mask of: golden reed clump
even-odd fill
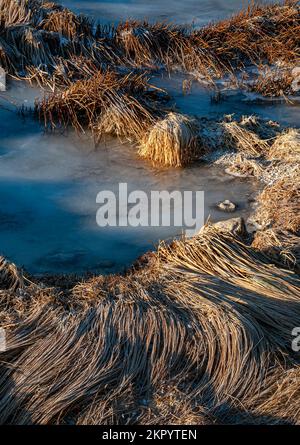
[[[145,137],[143,138],[138,152],[141,157],[151,160],[153,163],[164,166],[181,167],[189,164],[201,156],[201,143],[199,135],[199,128],[196,120],[188,116],[172,112],[168,114],[162,119],[157,121],[149,130]]]
[[[44,123],[54,128],[58,125],[64,127],[71,124],[77,131],[83,131],[86,127],[90,128],[98,139],[105,133],[112,133],[118,136],[130,136],[135,139],[141,136],[142,132],[155,121],[153,116],[161,114],[156,104],[163,100],[164,94],[163,90],[156,89],[159,94],[155,96],[155,88],[149,84],[144,74],[131,74],[121,75],[109,70],[99,70],[94,73],[92,77],[71,83],[67,89],[50,94],[36,104],[36,112]]]

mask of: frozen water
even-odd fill
[[[250,209],[248,199],[257,189],[258,185],[248,180],[236,179],[224,174],[221,169],[202,165],[180,170],[171,169],[163,171],[155,169],[145,161],[137,159],[134,147],[127,145],[120,146],[117,140],[109,139],[95,150],[89,135],[79,137],[71,131],[62,135],[46,134],[34,119],[16,113],[16,106],[31,106],[35,97],[42,93],[21,83],[9,82],[7,92],[0,93],[0,192],[1,196],[0,219],[0,253],[34,273],[64,273],[89,271],[107,273],[122,270],[161,239],[169,238],[181,234],[179,229],[121,228],[99,228],[96,224],[96,195],[101,190],[115,190],[119,182],[127,182],[130,190],[205,190],[205,216],[214,220],[227,219],[229,215],[217,210],[213,205],[226,199],[238,204],[239,208],[232,216],[247,215]],[[240,0],[207,0],[99,1],[101,2],[65,0],[64,4],[78,12],[89,13],[98,19],[107,22],[130,18],[166,19],[181,23],[194,21],[196,25],[228,16],[246,3]],[[170,78],[164,75],[152,81],[168,88],[182,112],[211,117],[229,113],[246,114],[255,113],[291,125],[299,125],[299,108],[282,103],[263,102],[247,102],[245,96],[236,91],[219,103],[211,102],[209,91],[194,81],[191,94],[182,95],[182,81],[186,76],[175,74]]]
[[[206,86],[191,78],[192,84],[190,93],[183,94],[182,82],[189,77],[182,73],[172,73],[171,76],[166,73],[163,73],[152,80],[152,83],[166,89],[172,97],[179,108],[185,113],[202,117],[217,118],[224,115],[233,113],[237,116],[255,114],[267,119],[277,121],[284,125],[299,127],[300,117],[299,97],[288,102],[281,98],[264,98],[259,95],[252,95],[248,93],[237,90],[231,90],[224,91],[221,96],[221,100],[216,102],[212,100],[213,96],[213,92],[208,90]]]
[[[229,216],[215,209],[214,204],[225,199],[230,199],[239,205],[239,211],[233,215],[247,214],[249,207],[247,199],[255,188],[250,181],[233,179],[217,168],[199,166],[181,170],[157,170],[145,161],[137,159],[135,148],[129,145],[120,145],[116,139],[109,139],[95,150],[89,135],[79,137],[72,132],[63,135],[45,134],[37,123],[30,117],[25,119],[15,113],[13,102],[19,105],[25,102],[30,107],[33,98],[39,92],[17,82],[0,102],[5,108],[0,107],[0,160],[1,164],[0,179],[1,208],[0,213],[0,252],[32,273],[82,272],[86,271],[109,272],[120,270],[129,265],[140,255],[152,248],[159,239],[172,237],[181,233],[181,228],[99,228],[96,223],[96,213],[99,206],[96,202],[96,194],[102,190],[115,190],[119,182],[127,182],[129,190],[182,190],[205,190],[205,216],[214,220],[225,219]]]
[[[239,9],[249,5],[250,1],[244,0],[104,0],[100,1],[84,0],[62,0],[63,5],[75,11],[89,15],[105,23],[118,22],[129,18],[136,19],[146,19],[151,21],[164,20],[175,23],[182,24],[194,24],[194,26],[198,26],[230,16]]]

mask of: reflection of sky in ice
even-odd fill
[[[247,205],[247,197],[253,188],[249,182],[234,179],[222,173],[220,169],[199,166],[182,170],[171,169],[162,172],[153,168],[144,161],[137,159],[134,146],[120,145],[117,140],[109,140],[95,151],[91,140],[87,135],[80,138],[70,131],[68,135],[44,134],[36,123],[30,117],[24,120],[13,111],[0,108],[0,159],[1,163],[0,180],[1,205],[0,212],[0,249],[3,254],[34,272],[65,272],[91,270],[106,272],[120,270],[146,251],[152,248],[159,239],[172,237],[182,232],[177,227],[165,228],[99,228],[96,224],[96,213],[99,206],[96,202],[96,194],[102,190],[117,190],[118,182],[128,182],[128,190],[143,190],[147,192],[151,190],[205,190],[205,217],[210,214],[213,219],[226,219],[228,215],[215,210],[212,205],[227,198],[239,203],[242,209],[236,214],[245,213]],[[16,87],[5,93],[5,97],[14,97],[19,104],[28,96],[30,105],[33,95],[38,94],[19,82]],[[0,104],[8,104],[0,99]]]
[[[30,117],[25,120],[15,113],[15,105],[33,105],[33,99],[41,93],[20,83],[12,83],[6,93],[0,93],[0,193],[1,197],[0,218],[0,252],[20,265],[24,265],[30,272],[82,272],[88,270],[100,272],[110,272],[121,270],[154,245],[160,239],[172,237],[182,232],[177,228],[159,229],[141,228],[99,228],[96,224],[96,213],[99,206],[96,202],[96,195],[101,190],[116,190],[119,182],[128,182],[128,190],[205,190],[205,217],[211,216],[213,220],[228,218],[228,214],[221,213],[213,207],[216,202],[229,198],[241,207],[233,216],[247,213],[249,209],[248,197],[258,186],[247,181],[236,179],[224,174],[220,168],[197,166],[188,169],[159,171],[136,156],[134,147],[127,145],[120,146],[117,140],[108,140],[95,151],[89,135],[78,137],[72,132],[62,135],[44,134],[41,128]],[[168,15],[170,19],[181,22],[191,22],[194,18],[197,24],[228,15],[242,5],[243,1],[201,1],[192,0],[180,1],[174,0],[97,2],[71,1],[66,0],[63,4],[86,13],[93,11],[96,17],[106,20],[118,20],[128,16],[142,18],[146,16],[155,19]],[[199,84],[193,83],[191,95],[182,95],[182,75],[174,74],[171,79],[166,76],[152,81],[166,88],[175,99],[182,112],[211,117],[231,113],[244,114],[257,113],[265,117],[292,125],[298,125],[298,108],[286,104],[252,103],[246,102],[241,94],[235,92],[225,100],[217,104],[211,102],[209,91]]]
[[[199,26],[211,21],[221,19],[230,15],[250,3],[248,0],[114,0],[102,0],[98,1],[86,0],[63,0],[62,3],[71,9],[90,15],[103,22],[114,22],[128,18],[154,20],[164,20],[171,21],[175,23],[189,23],[193,22]]]

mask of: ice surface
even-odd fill
[[[233,215],[246,214],[249,210],[248,197],[255,188],[250,181],[236,180],[224,174],[221,169],[198,166],[182,170],[171,169],[163,171],[155,169],[145,161],[137,159],[135,148],[129,145],[120,145],[116,139],[109,139],[95,150],[89,134],[79,137],[71,131],[62,135],[47,134],[31,117],[23,118],[15,112],[13,103],[32,105],[34,96],[40,93],[17,82],[0,101],[0,191],[1,197],[0,220],[0,252],[19,265],[23,265],[32,273],[82,272],[88,270],[100,272],[110,272],[120,270],[129,265],[140,255],[152,248],[158,240],[181,234],[180,228],[99,228],[96,223],[96,213],[99,206],[96,202],[96,194],[102,190],[116,190],[119,182],[127,182],[129,190],[182,190],[205,190],[205,217],[211,216],[213,220],[226,219],[228,215],[216,210],[213,205],[220,200],[229,199],[239,204],[241,210]]]
[[[250,1],[244,0],[106,0],[102,1],[82,0],[62,0],[63,5],[75,11],[90,15],[102,22],[115,22],[129,18],[142,20],[145,19],[152,21],[163,20],[170,22],[182,24],[194,24],[194,26],[200,26],[212,21],[218,20],[229,16],[245,6],[249,5]]]
[[[257,189],[257,183],[228,176],[220,168],[197,165],[183,170],[158,170],[136,156],[135,148],[129,145],[120,145],[117,140],[109,139],[95,150],[89,135],[79,137],[71,131],[61,135],[46,134],[33,117],[23,117],[15,112],[18,106],[30,107],[41,92],[22,83],[9,82],[7,92],[0,93],[0,194],[1,198],[0,217],[0,252],[32,273],[61,273],[90,271],[105,273],[120,271],[153,246],[160,240],[181,234],[179,229],[143,228],[99,228],[96,223],[96,212],[99,206],[96,202],[96,194],[102,190],[115,190],[119,182],[127,182],[130,190],[205,190],[205,216],[210,215],[212,220],[228,219],[229,215],[215,209],[215,203],[228,199],[238,204],[239,210],[231,216],[247,215],[250,209],[248,199]],[[104,21],[115,21],[130,17],[135,18],[166,19],[181,23],[194,21],[198,24],[230,15],[245,3],[241,1],[175,0],[95,2],[65,0],[65,5],[80,12],[87,12]],[[229,113],[246,114],[257,113],[265,117],[291,125],[299,125],[299,108],[280,103],[260,102],[247,102],[241,93],[234,92],[219,104],[211,102],[211,93],[198,83],[193,82],[191,94],[182,95],[182,80],[187,77],[177,73],[170,79],[165,75],[153,81],[169,90],[182,112],[211,117]]]

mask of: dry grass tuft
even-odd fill
[[[258,157],[267,152],[269,149],[270,140],[266,138],[261,138],[262,131],[261,127],[263,123],[254,117],[244,118],[239,122],[233,120],[225,121],[222,124],[224,132],[224,143],[228,148],[233,149],[233,148],[242,153],[251,156]]]
[[[131,142],[136,142],[148,129],[155,121],[151,113],[146,110],[139,102],[131,97],[123,96],[119,101],[108,108],[100,117],[92,128],[98,142],[104,134],[108,134],[129,140]]]
[[[187,116],[172,112],[162,119],[156,122],[141,142],[139,151],[139,155],[144,158],[149,159],[156,164],[166,166],[181,167],[189,164],[200,157],[201,151],[203,150],[199,134],[199,128],[196,120]]]
[[[251,176],[257,178],[261,178],[263,174],[263,168],[261,164],[255,159],[250,159],[245,156],[241,153],[234,156],[230,156],[227,165],[225,172],[233,176],[240,177],[247,177]]]
[[[299,59],[300,20],[299,7],[296,2],[290,2],[283,5],[253,5],[229,19],[195,30],[190,27],[183,27],[162,23],[151,23],[136,21],[128,21],[115,27],[99,26],[95,28],[89,19],[81,15],[77,15],[57,4],[38,0],[2,0],[0,7],[0,43],[4,54],[0,59],[6,59],[5,67],[15,76],[24,77],[28,66],[39,68],[38,60],[43,56],[42,69],[51,76],[59,57],[67,59],[77,56],[84,56],[100,64],[107,64],[111,67],[118,66],[154,68],[161,65],[171,70],[179,66],[186,71],[194,73],[197,78],[204,79],[213,85],[215,79],[228,74],[234,78],[237,71],[244,71],[247,66],[255,64],[259,66],[273,64],[279,62],[295,65]],[[260,77],[256,83],[256,88],[266,95],[277,94],[280,87],[275,75],[267,79]],[[24,34],[30,32],[38,36],[39,45],[35,50],[38,54],[37,58],[27,57]],[[289,79],[282,75],[281,84]]]
[[[290,163],[300,163],[300,131],[297,129],[293,129],[291,128],[278,135],[272,145],[268,154],[268,158],[274,160],[279,160]]]
[[[289,69],[279,69],[273,70],[268,67],[263,73],[261,73],[251,86],[249,90],[254,91],[267,97],[274,97],[290,95],[295,93],[293,86],[294,78]]]
[[[164,103],[165,96],[163,91],[151,86],[144,75],[133,74],[121,75],[109,70],[96,72],[89,80],[81,80],[71,84],[69,88],[61,92],[51,94],[36,105],[36,110],[42,120],[53,129],[58,125],[64,127],[71,125],[78,131],[84,131],[87,126],[93,131],[98,140],[102,134],[111,133],[121,136],[129,136],[136,139],[141,137],[141,133],[153,122],[156,115],[161,115],[157,105]]]
[[[6,289],[14,291],[18,288],[23,287],[24,283],[22,274],[13,263],[8,262],[2,255],[0,258],[0,288],[2,289]]]
[[[272,229],[269,229],[256,232],[251,246],[269,257],[271,261],[280,266],[281,266],[300,272],[300,244],[299,237],[294,235],[290,232],[279,230],[276,232]]]
[[[213,160],[217,164],[225,166],[226,173],[239,177],[253,176],[268,185],[273,184],[277,181],[292,178],[297,182],[300,173],[299,164],[299,133],[298,129],[288,128],[281,127],[277,122],[263,120],[253,116],[245,116],[239,121],[233,119],[233,115],[224,116],[222,121],[218,123],[207,121],[205,129],[201,128],[201,137],[203,132],[207,132],[212,142],[211,151],[209,160]]]
[[[269,64],[279,61],[291,62],[299,59],[299,25],[300,18],[298,2],[293,1],[283,4],[259,5],[254,3],[244,10],[236,14],[231,18],[206,27],[198,31],[195,31],[195,35],[199,38],[226,64],[230,63],[239,66],[251,63],[258,63],[261,61],[265,61]]]
[[[258,423],[262,420],[255,413],[264,406],[264,415],[271,414],[279,408],[268,388],[275,370],[280,379],[295,365],[290,348],[291,328],[299,325],[300,318],[298,281],[293,274],[266,263],[265,257],[230,234],[208,226],[196,238],[177,241],[170,246],[162,245],[150,264],[124,276],[97,277],[80,283],[67,295],[49,288],[38,292],[39,284],[24,289],[29,298],[23,313],[15,314],[15,323],[7,329],[7,351],[1,353],[0,384],[0,423],[29,424],[73,423],[77,424],[230,423]],[[280,392],[280,411],[269,423],[294,422],[299,420],[295,411],[283,411],[287,403]],[[18,293],[10,294],[11,306],[19,298]]]
[[[93,24],[84,16],[77,16],[72,12],[67,9],[63,9],[58,11],[52,11],[40,25],[47,31],[56,32],[65,37],[69,39],[73,39],[79,36],[83,36],[87,37],[92,35],[92,28]]]
[[[272,226],[274,229],[291,231],[293,233],[299,235],[300,229],[300,216],[299,212],[300,204],[300,188],[299,173],[298,175],[285,178],[279,180],[270,186],[267,186],[258,197],[258,202],[259,206],[255,216],[263,227],[268,227]]]

